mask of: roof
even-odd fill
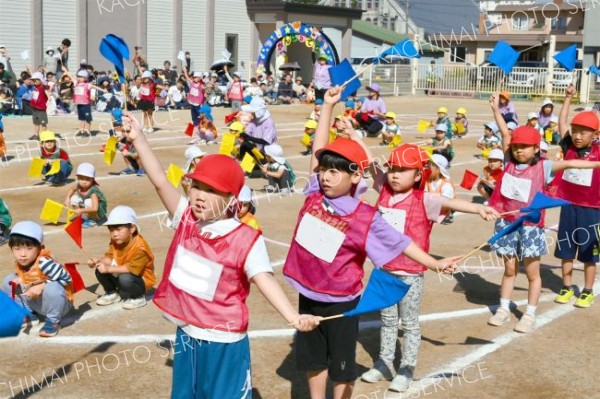
[[[583,4],[579,1],[571,1],[558,4],[560,3],[555,3],[550,6],[541,3],[535,4],[520,5],[516,4],[504,4],[496,6],[495,10],[490,10],[490,13],[502,12],[517,11],[527,11],[532,12],[543,13],[548,15],[552,15],[557,10],[565,11],[568,10],[572,12],[575,10],[583,10]]]
[[[480,12],[478,4],[475,0],[431,0],[407,1],[395,0],[398,5],[406,12],[406,4],[409,3],[408,16],[417,26],[425,30],[426,35],[456,32],[460,32],[464,28],[467,32],[478,31]]]
[[[362,20],[354,20],[352,25],[353,33],[369,37],[390,45],[395,44],[407,38],[412,38],[411,35],[397,33],[388,29],[378,26],[370,22]],[[420,51],[425,52],[440,52],[445,50],[432,44],[424,40],[420,40]]]

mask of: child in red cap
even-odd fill
[[[349,138],[341,137],[329,144],[329,126],[334,106],[341,98],[341,88],[337,87],[328,90],[324,97],[324,101],[314,140],[310,166],[310,172],[317,172],[312,175],[305,190],[306,200],[300,212],[291,245],[283,271],[285,278],[299,293],[299,312],[325,316],[340,314],[355,308],[362,292],[363,264],[367,255],[378,269],[390,264],[403,254],[433,270],[451,273],[454,269],[454,259],[435,260],[403,234],[398,232],[379,215],[376,208],[356,198],[357,187],[362,178],[363,172],[370,162],[367,148],[355,132],[349,119],[343,117],[341,121]],[[334,398],[350,398],[357,375],[355,357],[358,328],[358,317],[344,317],[323,322],[315,331],[298,333],[295,343],[295,351],[298,368],[307,373],[310,395],[314,398],[324,398],[326,394],[327,378],[333,382]]]
[[[169,183],[162,167],[133,115],[129,114],[127,123],[133,124],[128,137],[135,147],[150,179],[172,219],[175,233],[166,257],[163,277],[154,296],[154,302],[177,327],[173,373],[172,398],[186,397],[229,398],[250,396],[252,388],[251,380],[249,340],[246,333],[248,325],[248,309],[246,302],[252,281],[286,321],[301,331],[308,331],[318,324],[320,318],[309,315],[298,315],[273,276],[265,242],[260,231],[242,223],[235,218],[239,205],[237,198],[244,184],[244,173],[235,159],[224,155],[207,155],[200,160],[192,173],[185,175],[192,181],[188,199],[180,196],[178,190]]]
[[[557,303],[566,304],[576,294],[572,284],[573,258],[584,263],[584,288],[574,305],[583,308],[590,307],[594,300],[593,288],[596,272],[596,263],[600,262],[599,255],[598,226],[600,222],[600,170],[570,169],[557,173],[554,183],[556,187],[556,196],[569,201],[574,205],[562,207],[560,217],[556,246],[554,256],[562,260],[563,288],[555,299]],[[576,93],[575,87],[571,84],[567,89],[559,120],[560,145],[566,160],[578,159],[593,161],[600,161],[600,145],[598,141],[600,126],[599,116],[595,112],[587,111],[576,114],[572,120],[570,130],[567,122],[567,118],[571,99]]]
[[[422,159],[420,150],[416,145],[404,144],[395,149],[391,154],[386,166],[387,171],[380,166],[372,164],[371,173],[374,178],[374,189],[380,193],[377,204],[382,217],[399,232],[405,234],[427,252],[429,248],[429,242],[433,223],[439,221],[443,210],[450,210],[478,214],[485,220],[495,220],[498,216],[497,212],[492,208],[458,199],[452,199],[418,189],[422,175],[422,170],[427,159]],[[389,387],[392,391],[403,392],[408,390],[416,366],[420,343],[419,309],[424,287],[424,273],[428,268],[402,255],[383,267],[411,286],[407,294],[398,304],[381,310],[382,325],[379,358],[371,369],[363,374],[361,380],[372,383],[394,377]],[[395,371],[394,364],[396,344],[400,319],[404,331],[399,370]]]
[[[600,168],[600,161],[591,162],[575,159],[560,161],[541,160],[539,151],[541,138],[538,131],[530,126],[520,126],[510,133],[499,109],[499,95],[495,94],[489,100],[497,123],[503,136],[503,147],[507,160],[502,179],[490,197],[489,204],[501,213],[510,213],[497,220],[495,233],[500,231],[519,217],[518,210],[528,206],[537,192],[545,192],[548,185],[554,177],[553,173],[570,168],[585,169]],[[510,320],[510,301],[518,269],[518,260],[523,259],[529,284],[528,304],[526,311],[514,328],[517,332],[526,333],[531,331],[535,324],[535,314],[541,291],[540,257],[548,252],[544,229],[544,211],[538,223],[525,222],[519,229],[500,238],[492,246],[504,260],[505,269],[500,292],[500,306],[494,315],[488,320],[488,325],[501,326]]]

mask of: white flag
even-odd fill
[[[28,60],[29,58],[29,50],[25,50],[20,53],[20,56],[23,61],[24,60]]]
[[[179,52],[177,56],[177,59],[183,62],[185,62],[186,61],[185,56],[185,54],[183,50],[179,51]]]
[[[223,58],[227,59],[225,60],[230,60],[232,54],[226,49],[225,48],[222,52]]]

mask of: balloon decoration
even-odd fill
[[[289,24],[284,25],[273,32],[263,44],[257,62],[257,74],[262,74],[265,70],[265,65],[269,60],[270,55],[275,47],[278,52],[286,51],[287,47],[295,43],[303,43],[307,48],[314,49],[317,54],[326,56],[329,64],[334,65],[336,60],[332,46],[323,35],[311,26],[304,24],[299,21],[296,21]]]

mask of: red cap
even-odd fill
[[[318,150],[315,154],[318,160],[321,154],[325,151],[333,152],[341,156],[358,165],[361,172],[367,167],[369,163],[367,154],[360,144],[353,140],[341,137],[326,146]]]
[[[588,128],[594,131],[600,130],[600,121],[596,113],[592,111],[585,111],[579,113],[575,115],[571,122],[571,125],[576,125]]]
[[[511,137],[511,145],[520,144],[531,145],[535,145],[539,146],[541,141],[541,137],[538,130],[531,126],[520,126],[513,130]]]
[[[404,144],[399,146],[393,150],[387,163],[385,166],[396,166],[404,168],[417,169],[422,169],[424,164],[420,148],[413,144]]]
[[[237,197],[239,194],[244,184],[245,176],[243,171],[236,160],[228,156],[219,154],[205,155],[197,164],[193,172],[185,175],[185,177],[202,182],[219,191],[232,194]]]

